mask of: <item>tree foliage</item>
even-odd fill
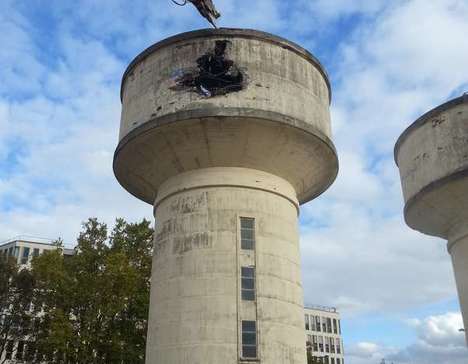
[[[10,351],[12,358],[15,354],[12,343],[25,340],[31,328],[32,319],[37,314],[31,304],[33,297],[35,284],[33,275],[27,270],[20,270],[14,258],[8,258],[6,259],[0,259],[0,358],[4,357],[3,363],[6,359],[5,353]]]
[[[36,286],[34,301],[35,305],[42,308],[43,313],[32,335],[35,344],[46,361],[52,363],[144,363],[144,357],[149,301],[153,231],[148,220],[133,224],[118,218],[112,231],[108,231],[108,227],[95,219],[90,219],[83,225],[83,229],[78,238],[74,256],[64,256],[59,249],[46,252],[32,261],[32,273],[35,278]]]

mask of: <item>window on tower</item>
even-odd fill
[[[254,250],[255,248],[255,220],[252,218],[241,217],[240,220],[241,245],[241,249],[246,250]]]
[[[255,301],[255,267],[241,267],[241,296],[242,300]]]
[[[248,321],[242,320],[242,358],[248,359],[257,358],[257,338],[256,325],[256,321]]]

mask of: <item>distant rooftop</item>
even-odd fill
[[[51,245],[54,241],[54,239],[47,238],[28,235],[20,235],[1,241],[0,242],[0,246],[8,244],[15,242],[19,242],[19,241],[36,243],[43,244]]]
[[[332,307],[320,305],[312,305],[306,304],[305,307],[305,309],[310,309],[322,311],[333,313],[338,313],[337,309],[336,307]]]

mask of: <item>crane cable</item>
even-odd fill
[[[179,6],[185,6],[187,4],[187,0],[183,0],[185,1],[182,3],[178,3],[177,1],[173,0],[171,0],[172,2]]]

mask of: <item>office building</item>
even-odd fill
[[[341,325],[340,316],[336,308],[332,307],[316,306],[306,306],[304,310],[305,314],[306,346],[308,352],[321,363],[328,364],[344,364],[344,353],[343,342],[341,334]]]

